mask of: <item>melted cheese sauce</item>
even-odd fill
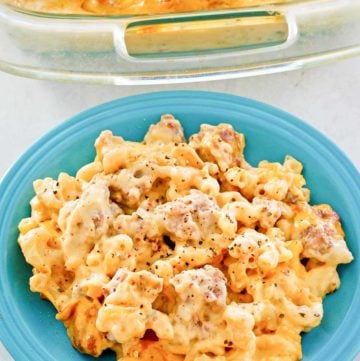
[[[256,167],[250,166],[244,158],[245,137],[227,124],[213,126],[204,124],[186,143],[180,123],[170,115],[164,115],[158,124],[152,125],[141,143],[126,141],[107,130],[101,133],[95,144],[97,154],[95,160],[81,168],[74,177],[61,172],[57,180],[46,178],[34,182],[35,196],[31,202],[31,217],[21,220],[19,243],[27,262],[33,266],[33,275],[30,280],[31,290],[52,302],[58,311],[57,319],[64,322],[73,345],[80,351],[97,357],[108,348],[115,350],[119,361],[151,360],[182,361],[284,361],[301,359],[301,332],[307,332],[319,325],[323,316],[322,298],[339,287],[340,281],[336,269],[338,264],[351,262],[352,256],[346,245],[338,215],[327,205],[309,205],[309,190],[305,188],[301,163],[288,156],[282,164],[263,161]]]

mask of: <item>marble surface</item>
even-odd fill
[[[360,65],[360,57],[311,69],[245,79],[181,85],[123,87],[69,84],[23,79],[0,73],[0,178],[4,174],[7,168],[37,139],[52,128],[71,116],[87,108],[119,97],[152,91],[188,89],[226,92],[256,99],[281,108],[301,118],[321,131],[336,143],[348,156],[356,166],[360,168]],[[12,361],[12,359],[0,343],[0,361]]]

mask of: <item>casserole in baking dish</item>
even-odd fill
[[[29,77],[98,83],[122,84],[173,83],[232,78],[258,75],[303,68],[360,54],[360,0],[296,0],[279,3],[273,0],[245,0],[241,2],[245,7],[240,7],[240,1],[218,2],[214,1],[162,2],[174,5],[169,11],[181,10],[182,12],[165,13],[165,4],[161,9],[149,6],[147,14],[143,14],[145,7],[123,9],[124,13],[120,14],[120,9],[92,0],[93,10],[88,6],[79,7],[79,2],[71,2],[74,9],[67,9],[66,1],[62,10],[57,13],[49,13],[44,10],[53,0],[47,0],[35,11],[26,9],[21,2],[0,5],[0,69],[15,74]],[[199,5],[198,11],[185,11],[186,4],[193,6]],[[213,7],[204,11],[204,4]],[[86,0],[80,4],[89,4],[90,0]]]
[[[157,14],[164,13],[187,12],[203,10],[208,10],[229,9],[250,7],[271,4],[284,3],[294,1],[292,0],[144,0],[53,0],[7,0],[8,4],[25,9],[35,11],[51,13],[84,14],[112,15],[137,14]]]

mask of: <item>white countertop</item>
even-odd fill
[[[226,81],[181,85],[125,87],[82,85],[49,82],[18,78],[0,73],[0,178],[13,161],[37,139],[49,130],[71,116],[87,108],[109,100],[134,94],[162,90],[177,90],[181,89],[218,91],[236,94],[256,99],[281,108],[301,118],[321,131],[336,143],[348,156],[359,169],[360,165],[360,57],[350,60],[311,69],[267,76]],[[12,360],[0,343],[0,361],[8,361]]]

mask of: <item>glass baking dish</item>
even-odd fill
[[[176,83],[245,77],[298,69],[360,55],[360,0],[315,0],[299,1],[295,0],[286,2],[240,8],[167,14],[111,16],[84,14],[73,15],[32,12],[13,7],[4,3],[0,3],[0,70],[14,74],[34,78],[106,84],[145,84]]]

